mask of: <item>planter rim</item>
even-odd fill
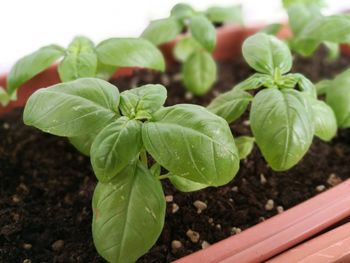
[[[259,262],[270,258],[278,254],[327,228],[333,224],[349,216],[350,216],[350,179],[334,187],[275,216],[270,218],[265,221],[247,229],[241,233],[218,242],[205,249],[196,252],[190,255],[174,261],[180,263],[200,262],[203,263],[215,263],[220,262],[224,263],[235,262]],[[241,54],[240,48],[243,41],[246,37],[256,32],[263,27],[262,23],[244,28],[234,25],[228,25],[218,29],[217,32],[218,39],[216,49],[214,53],[215,58],[219,60],[229,60],[235,58]],[[54,84],[60,81],[57,72],[57,66],[54,65],[23,85],[18,94],[18,101],[13,102],[5,109],[0,107],[0,115],[17,107],[23,106],[26,100],[36,89]],[[172,62],[171,52],[175,43],[174,41],[161,46],[163,52],[168,63]],[[130,68],[125,69],[121,68],[114,77],[123,76],[129,76],[133,74],[134,69]],[[290,36],[290,30],[285,26],[278,35],[283,38]],[[6,73],[0,76],[0,85],[5,86],[6,80]],[[345,46],[342,51],[348,51]]]

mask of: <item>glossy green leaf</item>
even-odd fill
[[[9,94],[14,93],[17,88],[18,88],[27,81],[31,79],[38,74],[50,66],[63,55],[64,49],[56,45],[50,45],[41,48],[34,52],[20,59],[16,63],[12,68],[7,78],[7,90]]]
[[[248,92],[239,89],[233,88],[231,91],[221,94],[212,101],[207,108],[212,112],[217,115],[225,119],[229,123],[233,122],[241,116],[246,110],[248,105],[253,97]]]
[[[242,6],[240,5],[235,5],[237,6],[221,7],[217,6],[208,8],[206,12],[206,14],[209,20],[215,23],[233,22],[237,22],[238,23],[243,24]]]
[[[242,52],[245,59],[250,66],[258,72],[273,75],[277,67],[281,74],[287,73],[291,69],[292,65],[292,58],[291,53],[287,45],[282,41],[273,36],[262,33],[258,33],[248,38],[244,41],[242,48]]]
[[[164,71],[165,67],[165,62],[163,56],[159,50],[152,43],[145,39],[127,38],[112,38],[106,40],[102,42],[96,47],[96,51],[99,59],[103,64],[112,65],[120,67],[139,67],[152,69]]]
[[[289,89],[277,90],[279,89],[266,89],[259,92],[253,99],[250,115],[250,125],[257,144],[266,160],[272,168],[277,171],[281,171],[286,170],[298,163],[308,150],[311,144],[314,133],[313,119],[311,107],[303,94],[297,90]]]
[[[214,60],[208,52],[202,51],[197,51],[192,54],[185,62],[182,69],[183,80],[186,87],[191,92],[196,95],[202,95],[206,93],[212,86],[216,80],[217,74],[217,69],[216,64]]]
[[[175,37],[181,33],[183,26],[177,19],[171,17],[169,18],[152,21],[149,25],[143,32],[141,36],[156,45],[159,45],[170,41],[174,39],[175,39]]]
[[[330,85],[326,89],[326,102],[333,110],[337,119],[337,123],[340,128],[346,128],[350,127],[350,69],[341,74],[335,79],[327,83]]]
[[[145,148],[159,164],[172,174],[185,178],[198,183],[215,186],[223,185],[232,180],[238,169],[239,163],[239,159],[237,150],[229,127],[225,120],[215,115],[204,108],[196,105],[182,104],[164,108],[155,113],[152,122],[145,122],[142,128],[142,136]]]
[[[153,176],[158,177],[161,175],[161,166],[157,163],[156,163],[152,165],[150,169],[150,173],[151,172]]]
[[[104,128],[96,137],[91,147],[91,161],[94,172],[99,181],[104,182],[110,181],[115,176],[129,163],[137,157],[142,147],[141,132],[141,122],[135,120],[131,120],[126,117],[121,117]]]
[[[98,132],[94,133],[84,134],[83,135],[71,137],[68,138],[70,143],[81,153],[87,156],[90,156],[90,152],[91,146],[94,140],[98,133]]]
[[[175,187],[177,189],[180,191],[185,192],[191,192],[200,190],[205,188],[209,186],[208,185],[195,182],[190,180],[183,177],[178,176],[174,175],[170,175],[169,178],[169,179],[171,182]]]
[[[107,123],[113,119],[119,117],[118,109],[119,101],[119,92],[117,88],[111,84],[102,80],[91,78],[83,78],[76,80],[59,84],[46,88],[40,89],[33,94],[29,99],[24,110],[24,123],[28,125],[33,126],[48,133],[60,136],[72,137],[87,134],[95,133],[101,129]]]
[[[315,127],[315,135],[325,141],[329,141],[336,135],[337,129],[337,123],[335,115],[331,107],[329,106],[324,102],[316,99],[310,98],[310,102],[312,107],[314,119],[313,119]]]
[[[257,89],[263,86],[268,86],[268,83],[272,83],[273,82],[273,78],[269,75],[258,73],[254,73],[254,74],[250,76],[250,77],[239,83],[234,87],[234,89],[245,90],[245,91],[250,90]]]
[[[246,159],[247,157],[251,152],[254,146],[255,139],[253,137],[245,136],[241,136],[234,139],[238,150],[240,159]]]
[[[317,98],[317,91],[315,85],[307,78],[301,74],[299,73],[290,73],[283,77],[290,77],[295,80],[292,80],[292,82],[294,82],[296,81],[295,85],[302,91],[306,93],[313,98]]]
[[[124,116],[128,116],[129,118],[144,119],[149,119],[155,111],[157,111],[165,102],[167,95],[167,91],[165,87],[161,85],[157,84],[149,84],[141,87],[128,90],[121,92],[120,109]]]
[[[185,62],[190,56],[193,52],[197,51],[202,49],[199,43],[191,37],[184,37],[177,42],[174,49],[174,55],[177,60],[181,62]]]
[[[189,28],[192,35],[195,40],[204,48],[211,52],[214,50],[216,43],[216,31],[214,27],[210,21],[204,16],[200,15],[198,15],[191,18],[189,24]]]
[[[109,262],[114,262],[133,263],[153,246],[161,233],[164,223],[166,203],[160,182],[144,167],[139,163],[128,166],[109,183],[103,183],[99,182],[94,192],[92,204],[93,212],[92,231],[94,243],[98,252],[103,258]]]
[[[94,45],[92,41],[85,37],[76,37],[69,46],[65,53],[64,58],[58,67],[58,71],[61,81],[65,82],[85,77],[95,77],[98,63],[97,56],[94,49]]]
[[[171,10],[171,16],[175,17],[180,20],[187,19],[193,16],[195,13],[194,9],[189,5],[184,3],[178,3],[180,4],[176,4]]]

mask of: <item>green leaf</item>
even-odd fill
[[[127,38],[112,38],[106,40],[102,42],[96,47],[96,51],[98,55],[99,60],[104,64],[116,66],[121,67],[139,67],[153,69],[157,70],[164,71],[165,67],[165,62],[163,56],[159,50],[152,43],[145,39]]]
[[[334,61],[335,60],[339,57],[340,53],[340,47],[338,43],[328,42],[324,42],[324,44],[326,47],[328,51],[327,59],[330,61]]]
[[[326,4],[325,0],[284,0],[282,1],[285,8],[287,8],[291,6],[296,4],[303,5],[309,5],[318,6],[320,10],[321,8],[326,6]]]
[[[350,70],[346,70],[346,71],[339,75],[333,80],[329,82],[329,86],[326,90],[326,102],[333,110],[337,119],[337,123],[340,128],[346,128],[350,127]]]
[[[56,45],[50,45],[41,48],[38,50],[20,59],[16,63],[12,68],[7,78],[7,90],[10,95],[18,88],[27,81],[31,79],[38,74],[49,67],[51,65],[63,55],[64,49]]]
[[[196,95],[202,95],[206,93],[212,86],[216,80],[217,74],[217,70],[216,63],[208,52],[202,51],[197,51],[192,54],[185,62],[183,65],[182,71],[184,84],[189,91]]]
[[[99,61],[98,61],[96,73],[96,78],[99,78],[105,80],[109,80],[117,70],[118,69],[116,66],[104,64]]]
[[[325,141],[329,141],[336,135],[337,129],[337,123],[335,115],[331,107],[329,106],[324,102],[316,99],[310,98],[310,102],[312,107],[314,119],[315,131],[315,135],[321,139]]]
[[[142,147],[141,132],[141,122],[135,120],[131,120],[126,117],[120,117],[120,118],[108,125],[97,135],[91,147],[91,161],[94,172],[99,181],[104,182],[110,181],[114,177],[138,155]]]
[[[170,107],[166,107],[156,112],[152,121],[144,123],[142,130],[142,136],[144,145],[146,149],[158,163],[172,174],[185,178],[198,183],[215,186],[223,185],[232,180],[238,169],[239,163],[239,159],[237,150],[229,127],[225,120],[215,115],[204,108],[196,105],[181,104]]]
[[[98,133],[98,132],[94,133],[84,134],[79,136],[71,137],[68,138],[70,143],[81,153],[87,156],[90,156],[90,152],[91,146],[94,140]]]
[[[58,67],[58,71],[61,81],[65,82],[85,77],[95,77],[97,68],[97,56],[94,49],[94,45],[91,40],[85,37],[76,37],[69,46],[65,54],[64,58]]]
[[[289,77],[293,79],[292,82],[294,81],[297,86],[298,84],[299,89],[303,92],[306,93],[313,98],[317,98],[317,91],[315,86],[311,81],[301,74],[299,73],[290,73],[283,77]]]
[[[281,74],[287,73],[291,69],[292,65],[292,58],[291,53],[288,47],[285,43],[273,36],[262,33],[258,33],[248,38],[243,42],[242,52],[245,59],[250,66],[258,72],[268,74],[272,76],[277,68],[279,69]]]
[[[297,90],[289,89],[277,90],[279,89],[266,89],[259,92],[253,99],[250,115],[250,125],[257,144],[266,160],[272,168],[277,171],[281,171],[286,170],[298,163],[308,150],[311,144],[314,133],[313,119],[311,107],[303,94]]]
[[[7,106],[10,101],[9,95],[8,94],[6,90],[2,87],[0,87],[0,104],[3,106]]]
[[[175,187],[177,189],[180,191],[185,192],[191,192],[200,190],[208,187],[208,185],[195,182],[190,180],[183,177],[178,176],[174,175],[170,175],[169,178],[169,179],[171,182]]]
[[[240,159],[246,159],[247,157],[251,152],[253,148],[255,140],[253,137],[245,136],[241,136],[234,139],[238,150]]]
[[[153,176],[158,177],[160,176],[161,172],[161,166],[157,163],[156,163],[152,165],[150,169],[150,173],[151,172]]]
[[[250,77],[239,83],[234,87],[234,89],[245,90],[245,91],[250,90],[257,89],[263,86],[267,86],[266,87],[271,83],[273,82],[273,78],[269,75],[258,73],[254,73],[254,74],[250,76]]]
[[[280,31],[281,30],[283,25],[279,23],[272,23],[265,27],[261,30],[258,32],[265,33],[271,35],[277,35]]]
[[[184,3],[178,3],[180,4],[176,4],[171,10],[171,16],[175,17],[180,20],[188,19],[188,18],[192,17],[195,13],[194,9],[189,5]]]
[[[234,5],[236,6],[224,7],[219,7],[217,6],[208,8],[206,12],[206,14],[209,20],[215,23],[234,22],[236,22],[240,24],[243,24],[242,6],[240,5]]]
[[[177,60],[181,62],[185,62],[193,52],[197,51],[202,49],[199,43],[191,37],[184,37],[177,42],[174,49],[174,55]]]
[[[191,18],[189,24],[189,28],[191,33],[194,38],[203,48],[207,49],[207,51],[211,52],[214,50],[216,43],[216,31],[214,27],[210,21],[204,16],[200,15],[198,15]]]
[[[160,182],[144,167],[139,163],[128,166],[109,183],[103,183],[99,182],[94,192],[92,204],[93,212],[92,231],[94,243],[98,252],[103,258],[109,262],[114,262],[133,263],[153,246],[161,233],[164,223],[166,205],[164,196]]]
[[[225,119],[229,123],[233,122],[241,116],[246,110],[248,105],[253,97],[247,92],[239,89],[233,88],[231,91],[221,94],[212,101],[207,108],[212,112],[217,115]]]
[[[156,45],[159,45],[170,41],[174,39],[177,35],[181,33],[183,26],[177,19],[171,17],[169,18],[168,18],[152,21],[149,25],[143,32],[141,36]]]
[[[155,111],[157,111],[165,102],[167,95],[167,91],[165,87],[161,85],[157,84],[149,84],[141,87],[128,90],[121,92],[120,109],[124,116],[128,116],[129,118],[144,119],[149,119]]]
[[[60,136],[72,137],[84,135],[98,132],[104,125],[119,116],[118,110],[119,100],[119,92],[117,88],[108,82],[102,80],[91,78],[83,78],[76,80],[59,84],[46,88],[40,89],[33,94],[29,99],[24,110],[24,124],[33,126],[48,133]]]
[[[317,95],[319,95],[320,96],[325,94],[328,88],[332,85],[332,81],[327,79],[326,79],[319,81],[315,86],[316,92],[317,90]]]

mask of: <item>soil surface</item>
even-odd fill
[[[0,118],[0,262],[65,262],[104,262],[95,250],[91,237],[91,198],[96,181],[90,166],[89,159],[79,154],[65,139],[52,136],[23,125],[21,118],[22,110],[17,110]],[[193,252],[241,231],[291,207],[346,179],[350,174],[350,132],[345,130],[339,133],[337,138],[328,143],[315,139],[308,153],[299,164],[287,172],[279,173],[274,172],[269,168],[256,147],[248,158],[241,162],[240,172],[230,184],[217,188],[210,188],[192,193],[182,193],[173,188],[167,181],[163,181],[164,191],[167,197],[167,212],[164,229],[157,243],[148,254],[140,258],[138,262],[168,262]],[[229,89],[252,73],[243,60],[239,59],[234,62],[219,63],[219,79],[212,91],[204,97],[194,97],[184,91],[179,78],[179,66],[175,65],[164,75],[140,69],[135,78],[122,78],[112,82],[122,89],[146,83],[164,83],[168,88],[168,105],[179,103],[196,103],[206,106],[214,96]],[[333,76],[350,65],[350,58],[343,58],[329,63],[324,56],[324,51],[320,50],[312,60],[308,59],[296,58],[294,71],[301,72],[314,81]],[[243,119],[231,126],[234,135],[249,134],[249,126]]]

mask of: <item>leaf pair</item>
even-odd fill
[[[350,35],[350,17],[342,14],[327,16],[322,15],[321,10],[324,6],[324,1],[307,1],[302,0],[298,1],[284,1],[284,5],[288,12],[289,19],[289,23],[293,32],[293,38],[289,41],[292,49],[304,56],[310,56],[317,48],[323,42],[330,51],[330,57],[336,57],[339,51],[338,43],[344,43],[348,42]]]
[[[329,140],[334,137],[337,129],[334,112],[323,102],[316,99],[316,90],[313,84],[301,74],[286,74],[292,68],[292,58],[289,49],[283,42],[274,37],[263,33],[259,33],[248,38],[243,45],[243,55],[248,64],[258,72],[236,86],[230,91],[220,95],[210,103],[208,109],[231,122],[239,118],[246,110],[250,102],[252,102],[250,113],[250,125],[256,142],[266,160],[273,169],[279,171],[286,170],[298,163],[310,147],[314,134],[324,140]],[[253,89],[261,89],[253,96],[248,91]]]
[[[142,39],[120,38],[114,38],[106,40],[95,47],[92,41],[84,37],[76,37],[66,50],[59,46],[55,45],[46,46],[20,59],[11,70],[7,79],[7,91],[10,96],[15,97],[16,91],[21,85],[52,65],[56,61],[63,56],[63,59],[58,67],[58,72],[60,77],[63,82],[69,81],[85,77],[97,77],[103,79],[109,79],[118,67],[143,67],[158,70],[164,70],[165,65],[163,57],[159,50],[146,40]]]

